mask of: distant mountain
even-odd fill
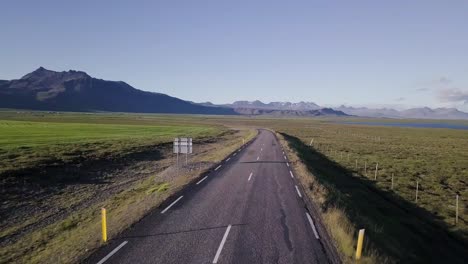
[[[208,107],[183,100],[163,94],[143,91],[136,89],[122,81],[109,81],[93,78],[84,72],[71,70],[62,72],[52,71],[41,67],[17,80],[5,81],[0,81],[0,108],[9,108],[56,111],[101,111],[124,112],[159,113],[213,114],[236,114],[232,109],[212,106]]]
[[[341,106],[334,109],[347,113],[345,114],[367,117],[376,117],[399,118],[406,118],[429,119],[468,119],[468,113],[462,112],[454,108],[439,108],[433,109],[426,107],[419,108],[415,108],[404,110],[399,111],[394,109],[384,108],[378,109],[374,109],[363,107],[356,107]]]
[[[231,104],[224,105],[226,106],[234,108],[252,108],[259,109],[282,110],[297,110],[301,111],[308,110],[317,110],[322,108],[316,104],[312,102],[300,102],[296,103],[286,102],[271,102],[266,104],[258,100],[255,101],[237,101]]]
[[[263,115],[279,117],[307,117],[330,116],[349,116],[341,111],[336,111],[330,108],[326,108],[315,110],[281,110],[269,109],[247,108],[235,108],[234,110],[238,113],[244,115]]]

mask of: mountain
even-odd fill
[[[302,102],[297,103],[285,102],[271,102],[266,104],[258,100],[255,101],[237,101],[231,104],[224,105],[226,106],[234,108],[246,108],[244,109],[251,108],[259,109],[282,110],[297,110],[301,111],[310,110],[317,110],[322,108],[316,104],[312,102]]]
[[[84,72],[71,70],[62,72],[52,71],[41,67],[17,80],[5,81],[0,81],[0,108],[10,108],[55,111],[101,111],[124,112],[159,113],[213,114],[225,114],[229,115],[236,114],[232,109],[221,107],[208,107],[183,100],[163,94],[137,90],[123,81],[110,81],[93,78]]]
[[[386,108],[374,109],[363,107],[351,107],[342,105],[341,107],[334,108],[347,114],[365,117],[375,117],[398,118],[406,118],[429,119],[468,119],[468,113],[462,112],[454,108],[438,108],[432,109],[427,107],[417,108],[413,108],[405,110],[398,111],[398,110]]]
[[[238,113],[244,115],[263,115],[279,117],[307,117],[330,116],[349,116],[341,111],[336,111],[330,108],[326,108],[315,110],[287,110],[269,109],[247,108],[235,108],[234,110]]]

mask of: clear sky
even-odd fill
[[[431,106],[455,106],[468,112],[468,1],[396,1],[324,1],[273,1],[172,0],[164,1],[126,1],[6,0],[1,3],[0,30],[0,79],[16,79],[40,66],[59,71],[73,69],[85,71],[94,77],[111,80],[122,80],[139,89],[164,93],[196,102],[209,101],[216,103],[227,103],[236,100],[289,101],[312,101],[322,105],[370,105]]]

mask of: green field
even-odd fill
[[[218,126],[186,123],[184,117],[169,117],[147,116],[143,117],[128,115],[95,115],[65,114],[59,115],[49,114],[21,115],[16,118],[12,113],[4,114],[3,118],[9,118],[9,120],[0,120],[0,173],[9,171],[35,167],[44,164],[51,164],[62,163],[76,159],[97,158],[110,158],[132,152],[143,147],[172,141],[173,137],[189,135],[195,138],[200,137],[209,137],[220,133],[224,129]]]
[[[373,262],[395,262],[406,260],[411,263],[439,261],[443,255],[449,263],[462,263],[467,256],[466,248],[468,237],[468,214],[466,207],[468,192],[468,134],[464,130],[404,128],[337,124],[325,121],[314,121],[298,119],[272,125],[274,129],[284,134],[293,148],[297,150],[302,161],[306,163],[308,169],[327,190],[322,207],[325,211],[339,208],[351,223],[350,237],[345,239],[336,237],[342,244],[338,246],[352,258],[356,228],[365,228],[368,236],[368,255],[371,251],[376,257]],[[459,194],[459,222],[455,225],[455,196]],[[416,203],[416,182],[419,183],[418,201]],[[429,240],[437,240],[438,248],[434,248]],[[335,229],[343,228],[345,223],[336,223]],[[309,186],[312,191],[317,191],[317,186]],[[374,170],[378,162],[377,178]],[[391,182],[392,173],[394,177],[393,190]]]

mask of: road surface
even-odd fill
[[[328,237],[317,226],[317,220],[306,210],[302,190],[297,182],[279,143],[272,132],[261,129],[257,138],[225,160],[209,174],[152,212],[131,228],[94,253],[85,263],[162,263],[166,264],[179,263],[332,263],[323,243]]]

